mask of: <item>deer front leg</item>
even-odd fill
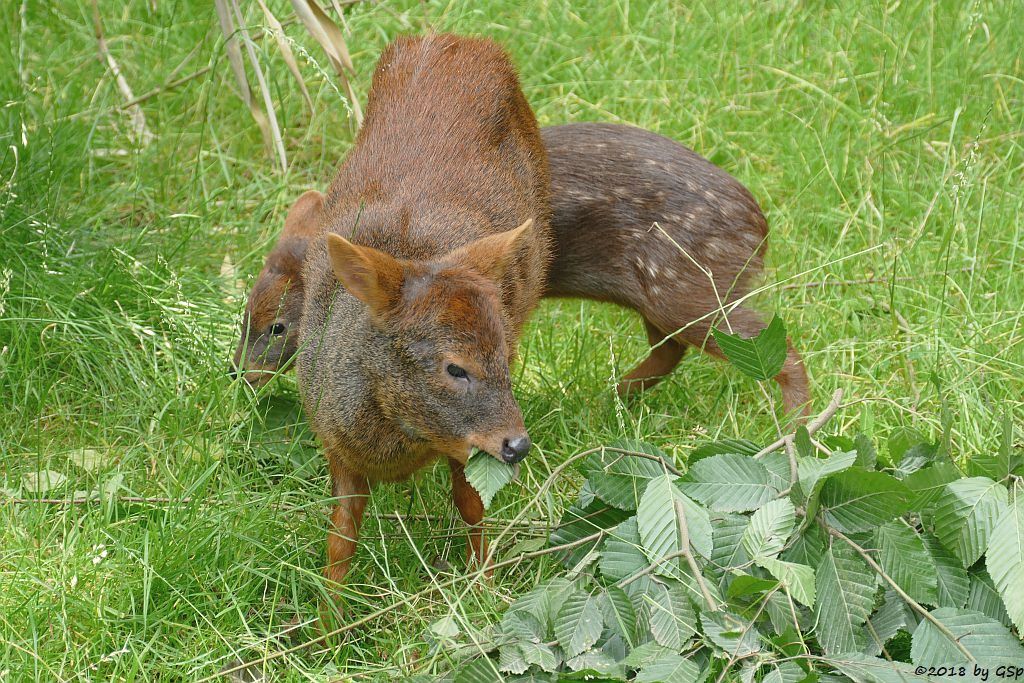
[[[332,464],[331,469],[333,486],[332,493],[335,503],[330,519],[330,527],[328,533],[328,563],[325,569],[325,577],[334,584],[340,585],[348,572],[352,557],[355,553],[359,531],[369,494],[369,484],[365,477],[351,473],[341,467]]]
[[[465,477],[463,464],[449,457],[448,462],[451,471],[453,500],[463,520],[469,527],[469,542],[467,546],[467,562],[471,563],[475,562],[482,566],[487,559],[487,545],[481,525],[484,515],[484,508],[479,494],[468,482]],[[494,572],[488,568],[486,575],[491,576]]]

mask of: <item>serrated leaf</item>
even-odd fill
[[[600,594],[599,606],[607,629],[616,635],[620,636],[630,649],[637,643],[637,618],[633,605],[628,596],[621,588],[611,586]]]
[[[778,491],[780,492],[790,487],[790,483],[791,475],[789,457],[784,453],[779,451],[775,451],[765,455],[760,461],[762,465],[766,468],[769,478],[769,484]]]
[[[713,335],[724,356],[738,369],[752,379],[764,381],[774,378],[782,369],[788,352],[785,327],[780,317],[775,315],[769,325],[756,336],[748,339],[728,333],[717,328],[713,328]]]
[[[479,494],[485,510],[489,507],[495,495],[514,478],[515,470],[513,466],[500,462],[495,458],[482,451],[475,451],[465,465],[464,472],[467,481]]]
[[[636,517],[634,516],[620,523],[605,539],[599,561],[599,566],[603,575],[608,578],[616,581],[624,579],[642,570],[648,565],[648,561],[640,545],[640,539]]]
[[[922,540],[915,531],[900,521],[892,521],[881,526],[876,530],[875,541],[878,551],[877,560],[886,572],[906,593],[919,602],[933,605],[937,603],[937,579],[933,569],[932,558],[928,553]]]
[[[685,517],[690,544],[694,553],[709,559],[713,548],[712,530],[707,511],[692,501],[676,486],[673,478],[664,474],[651,479],[637,510],[638,529],[647,556],[652,563],[681,550],[680,531],[676,510],[676,502],[680,502]],[[661,565],[656,571],[673,575],[672,567]]]
[[[626,667],[636,669],[656,661],[664,655],[672,653],[672,650],[661,645],[656,642],[652,641],[643,644],[631,650],[623,662]]]
[[[922,537],[934,569],[937,585],[937,606],[960,608],[964,607],[968,597],[969,587],[969,582],[966,570],[962,566],[959,560],[954,556],[931,534],[925,533]]]
[[[1024,648],[1016,637],[1012,635],[1006,627],[980,612],[950,608],[939,608],[930,612],[974,658],[978,662],[987,667],[1003,664],[1020,665],[1024,660]],[[911,658],[913,663],[920,666],[939,666],[969,662],[967,656],[929,620],[923,618],[912,634]]]
[[[742,540],[743,547],[749,557],[755,558],[762,557],[774,557],[782,550],[795,525],[795,510],[793,504],[787,499],[780,499],[769,502],[754,513],[751,518]]]
[[[819,644],[827,654],[837,654],[862,650],[866,641],[863,626],[872,610],[875,590],[875,575],[861,558],[845,547],[834,546],[827,550],[816,572],[817,586],[817,600],[815,606],[815,630]]]
[[[509,644],[501,647],[499,651],[498,670],[505,673],[522,674],[528,670],[530,665],[526,660],[519,646],[515,644]]]
[[[910,490],[898,480],[884,473],[856,468],[831,476],[822,487],[821,502],[827,520],[838,529],[847,533],[871,531],[907,511],[910,504]]]
[[[800,683],[807,677],[807,673],[798,665],[794,662],[790,661],[785,661],[774,665],[769,673],[762,678],[762,683]]]
[[[757,564],[768,571],[783,584],[793,599],[808,607],[813,607],[815,600],[815,572],[813,568],[808,566],[779,560],[773,558],[763,557],[756,560]]]
[[[700,669],[696,663],[677,654],[671,653],[661,657],[655,661],[648,664],[641,669],[633,680],[637,683],[696,683],[700,678]]]
[[[760,446],[748,440],[742,439],[725,438],[703,444],[695,449],[691,452],[687,461],[690,465],[702,459],[716,455],[726,453],[734,453],[751,456],[756,454],[761,450]]]
[[[864,434],[857,434],[854,440],[856,456],[855,465],[871,470],[875,469],[877,462],[877,451],[873,443],[869,437]]]
[[[710,517],[714,530],[714,545],[711,558],[711,567],[716,570],[724,570],[742,565],[750,559],[743,546],[742,539],[749,523],[748,517],[739,514],[717,513]]]
[[[568,658],[574,657],[593,646],[601,635],[603,623],[597,596],[583,591],[577,591],[568,597],[555,619],[554,630],[555,636]]]
[[[798,458],[798,479],[800,490],[805,498],[809,498],[820,484],[828,478],[846,470],[853,466],[857,457],[855,452],[837,452],[824,459],[818,458]]]
[[[556,651],[546,644],[529,641],[524,641],[519,643],[520,650],[523,654],[524,658],[529,664],[538,666],[544,671],[552,672],[556,670],[561,662],[561,658]]]
[[[22,475],[22,486],[27,492],[41,494],[61,487],[65,485],[67,481],[67,477],[61,473],[53,470],[44,469],[36,472],[27,472]]]
[[[779,585],[779,581],[774,579],[766,579],[745,574],[733,577],[729,582],[726,597],[731,600],[740,597],[756,594],[762,594],[773,589]]]
[[[1015,503],[1007,509],[991,533],[986,554],[986,566],[989,574],[1003,601],[1006,611],[1019,633],[1024,633],[1024,497],[1019,492]]]
[[[1008,627],[1012,624],[1006,611],[1005,606],[988,572],[983,569],[977,568],[969,573],[969,586],[968,597],[965,609],[980,612]]]
[[[549,541],[552,546],[562,545],[574,542],[594,534],[599,531],[613,529],[630,515],[626,512],[607,505],[600,501],[596,501],[584,508],[573,505],[568,508],[560,520],[557,528],[551,533]],[[598,545],[600,538],[572,547],[559,555],[565,565],[572,567],[576,565]]]
[[[590,650],[566,661],[566,665],[577,675],[573,676],[560,675],[559,680],[572,679],[592,680],[596,679],[607,680],[626,680],[625,667],[622,663],[618,662],[605,652],[598,650]]]
[[[460,629],[454,618],[450,614],[437,620],[430,625],[429,630],[434,637],[443,639],[445,638],[449,639],[454,638],[459,635]]]
[[[907,620],[907,609],[905,604],[902,600],[894,591],[890,590],[886,594],[885,600],[869,619],[867,629],[867,644],[863,650],[864,654],[871,656],[878,656],[882,651],[883,647],[899,630],[912,628],[916,624]]]
[[[985,477],[973,477],[958,480],[947,484],[944,495],[936,505],[933,518],[934,533],[945,546],[956,554],[964,567],[971,567],[986,550],[990,536],[997,522],[1007,508],[1007,491],[1005,487]]]
[[[913,683],[918,682],[925,683],[932,680],[914,672],[914,666],[901,662],[889,661],[859,653],[852,652],[838,655],[829,659],[829,663],[856,683]]]
[[[823,556],[825,549],[824,535],[820,527],[816,524],[807,527],[792,540],[789,546],[779,557],[784,560],[815,567],[819,564]]]
[[[920,443],[911,447],[905,452],[898,465],[894,470],[894,475],[899,479],[903,479],[919,470],[935,460],[938,448],[935,444],[927,443]]]
[[[724,651],[729,657],[740,658],[749,656],[761,650],[761,635],[757,628],[749,622],[740,618],[735,615],[724,612],[705,613],[700,614],[700,619],[704,634],[708,639]]]
[[[952,463],[944,462],[938,462],[915,472],[904,479],[904,483],[916,496],[912,504],[913,509],[920,512],[929,511],[940,498],[947,484],[961,478],[961,474]]]
[[[670,463],[668,456],[658,448],[642,442],[630,440],[622,440],[614,443],[611,447],[628,451],[648,454],[660,458],[665,464],[652,460],[610,450],[603,450],[590,456],[584,464],[591,487],[597,497],[609,505],[632,512],[636,509],[650,479],[666,472],[666,464]]]
[[[500,683],[504,680],[498,669],[497,663],[486,657],[480,657],[470,661],[470,662],[460,668],[454,679],[454,683]]]
[[[649,617],[649,627],[656,643],[678,652],[687,640],[695,634],[696,614],[684,590],[675,583],[671,582],[666,585],[654,583],[646,595],[646,606]]]
[[[749,457],[735,454],[722,454],[703,459],[692,465],[685,478],[679,485],[682,491],[710,509],[725,512],[743,512],[754,511],[777,496],[777,491],[770,485],[768,472],[765,466]]]

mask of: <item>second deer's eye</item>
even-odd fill
[[[273,336],[279,336],[285,334],[286,330],[286,326],[282,323],[274,323],[270,329],[270,334]]]
[[[457,365],[453,364],[448,364],[446,369],[449,375],[456,378],[463,379],[468,379],[467,373],[464,369]]]

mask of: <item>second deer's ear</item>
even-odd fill
[[[314,236],[319,229],[324,200],[324,195],[317,191],[311,189],[299,197],[289,210],[285,220],[284,235],[298,236],[308,238]]]
[[[389,255],[369,247],[355,245],[335,233],[328,233],[327,238],[327,249],[334,273],[346,290],[369,307],[375,315],[381,314],[396,302],[400,293],[402,281],[402,268],[399,262]]]
[[[531,235],[534,222],[532,218],[527,220],[515,229],[478,239],[459,248],[450,255],[452,259],[477,271],[496,282],[501,281],[508,266],[526,239]]]

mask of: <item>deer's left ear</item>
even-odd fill
[[[515,229],[478,239],[452,252],[446,260],[450,260],[475,270],[495,282],[501,282],[507,268],[521,247],[532,234],[534,222],[531,217]]]

